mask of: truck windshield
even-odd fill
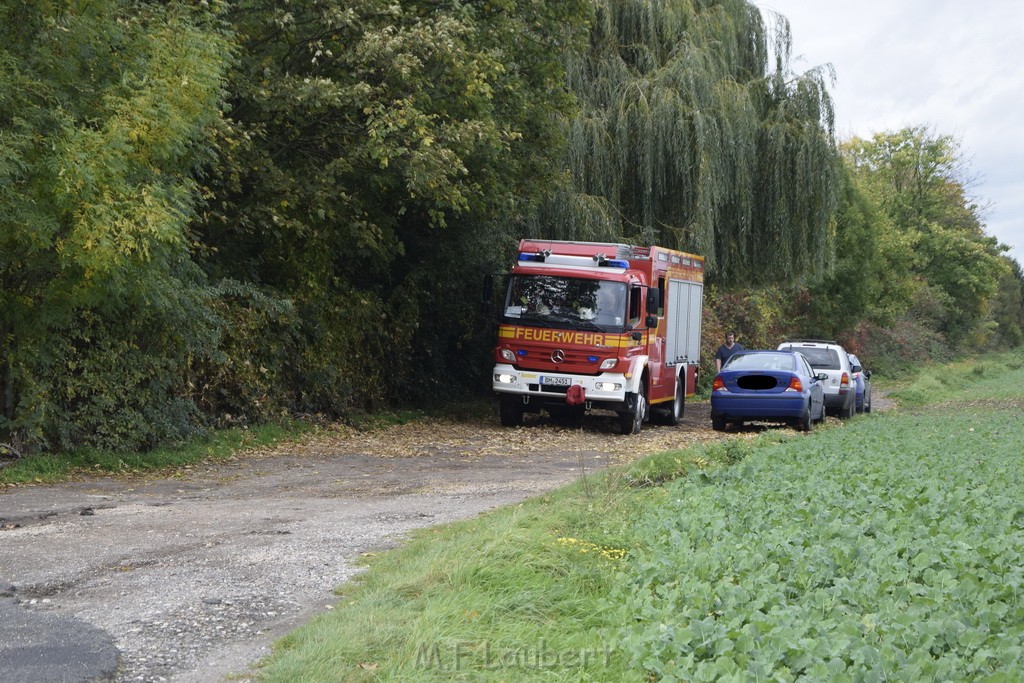
[[[510,278],[504,303],[503,322],[511,324],[611,332],[623,331],[626,318],[627,287],[626,283],[545,275],[515,275]]]

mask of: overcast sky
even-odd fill
[[[771,22],[770,9],[784,15],[791,23],[795,72],[831,62],[838,78],[832,92],[836,110],[836,132],[839,140],[921,124],[930,125],[936,133],[957,136],[979,182],[970,190],[976,198],[993,205],[986,218],[987,232],[1013,248],[1009,254],[1024,266],[1024,38],[1024,3],[1019,0],[858,0],[753,0]]]

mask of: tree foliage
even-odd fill
[[[976,335],[982,332],[981,326],[988,317],[1000,276],[1008,266],[1001,254],[1006,249],[984,232],[983,209],[967,195],[972,182],[967,163],[958,141],[950,136],[937,134],[919,125],[891,133],[876,134],[871,140],[852,139],[844,148],[858,182],[874,196],[906,246],[903,267],[891,271],[897,280],[908,275],[916,281],[919,289],[930,288],[934,297],[941,301],[942,312],[938,321],[938,329],[954,348],[967,340],[976,346],[984,341]]]
[[[0,282],[0,308],[5,312],[0,329],[4,379],[3,424],[20,427],[31,440],[52,447],[68,447],[84,440],[101,445],[144,444],[186,433],[195,424],[182,385],[189,356],[215,351],[216,322],[205,305],[204,280],[190,257],[190,226],[199,197],[196,176],[212,159],[208,143],[210,129],[218,122],[230,49],[212,11],[182,4],[106,1],[92,2],[5,2],[0,9],[0,135],[3,153],[0,163]]]
[[[665,2],[598,2],[588,50],[567,56],[568,83],[580,103],[580,113],[567,122],[569,186],[549,203],[537,222],[570,237],[621,238],[682,248],[704,254],[717,278],[728,283],[767,282],[799,272],[817,275],[828,266],[833,234],[831,222],[838,190],[827,67],[796,75],[789,69],[790,39],[788,24],[779,16],[772,31],[756,7],[744,1],[708,1],[672,0]]]
[[[495,240],[480,225],[545,188],[556,170],[551,150],[558,147],[557,117],[569,114],[570,98],[557,92],[562,79],[559,56],[579,38],[586,7],[580,2],[463,4],[455,2],[324,2],[287,4],[252,0],[236,4],[228,14],[240,48],[240,62],[231,75],[230,124],[223,132],[221,163],[206,185],[212,199],[198,227],[205,250],[203,265],[211,277],[255,284],[267,295],[294,303],[298,314],[290,333],[299,340],[294,348],[277,344],[273,335],[261,339],[255,349],[265,366],[289,367],[276,401],[297,410],[338,414],[354,407],[372,407],[434,391],[446,375],[460,374],[459,341],[479,333],[474,305],[466,306],[464,291],[476,289],[483,273],[494,267]]]
[[[709,330],[742,325],[762,345],[797,325],[819,334],[867,329],[914,329],[922,339],[984,344],[1021,341],[1021,273],[985,232],[955,140],[917,128],[848,144],[841,160],[833,140],[829,66],[793,73],[787,22],[743,0],[553,0],[400,0],[207,0],[0,0],[0,430],[43,448],[140,448],[212,425],[270,419],[287,412],[337,416],[399,402],[425,402],[487,387],[491,322],[476,296],[484,275],[502,270],[517,239],[524,236],[657,243],[706,254],[719,310],[709,312]]]
[[[997,326],[996,348],[1014,348],[1024,344],[1024,272],[1017,261],[1004,256],[1005,269],[1000,273],[996,296],[991,306],[993,320]]]

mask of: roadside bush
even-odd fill
[[[301,354],[289,366],[288,385],[294,393],[290,408],[302,413],[324,414],[335,418],[348,416],[354,410],[376,410],[388,405],[393,395],[395,380],[406,364],[409,350],[408,334],[401,325],[392,325],[386,306],[376,294],[347,287],[340,287],[329,296],[303,302],[298,306],[302,344]]]
[[[892,377],[913,370],[928,362],[944,362],[953,358],[953,352],[940,333],[922,323],[904,316],[891,327],[882,327],[869,322],[863,322],[849,334],[841,336],[840,340],[850,353],[856,353],[871,371]]]
[[[249,285],[225,279],[212,291],[211,304],[222,324],[217,353],[195,360],[189,370],[188,381],[194,399],[211,422],[218,426],[244,424],[269,418],[289,406],[287,390],[281,376],[295,353],[299,325],[292,301],[269,295]]]
[[[33,345],[18,360],[17,370],[20,394],[16,418],[10,425],[34,450],[67,451],[84,446],[117,451],[144,450],[162,442],[172,442],[201,433],[205,423],[183,380],[189,359],[212,353],[216,337],[216,322],[193,297],[171,297],[181,306],[177,311],[156,309],[128,303],[101,311],[94,309],[81,310],[45,337],[46,342]]]
[[[298,413],[336,418],[346,416],[354,408],[377,409],[387,403],[389,382],[384,381],[396,356],[389,348],[394,339],[381,333],[388,327],[380,314],[383,306],[370,292],[334,291],[331,295],[298,301],[228,279],[217,287],[213,306],[224,323],[218,353],[192,366],[190,381],[197,402],[215,424],[222,426],[263,422]]]
[[[792,297],[780,287],[772,287],[738,290],[726,292],[712,286],[706,294],[704,310],[712,309],[721,326],[720,334],[712,340],[715,350],[724,340],[724,333],[731,330],[737,332],[737,340],[750,349],[775,348],[792,329],[790,310]]]

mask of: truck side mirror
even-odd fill
[[[645,326],[648,328],[656,328],[658,324],[657,316],[652,315],[648,315],[645,320]]]
[[[656,288],[649,288],[647,291],[646,306],[646,312],[652,315],[656,315],[661,307],[661,290]],[[649,323],[647,327],[651,327]]]

